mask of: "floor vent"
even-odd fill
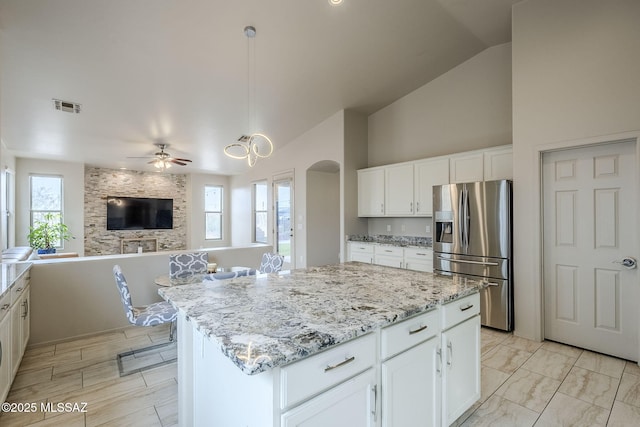
[[[53,99],[55,109],[58,110],[65,112],[74,113],[78,114],[81,110],[81,104],[76,103],[72,102]]]

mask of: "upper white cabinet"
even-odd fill
[[[505,179],[513,179],[513,155],[511,146],[506,146],[484,151],[484,180],[487,181]]]
[[[386,204],[385,215],[396,216],[408,216],[414,214],[414,165],[411,163],[388,166],[384,168],[385,174],[385,198]]]
[[[436,185],[504,179],[512,179],[512,147],[508,145],[445,156],[358,170],[358,217],[392,217],[433,216],[432,197],[432,187]]]
[[[432,216],[433,212],[433,206],[432,187],[435,185],[449,184],[449,157],[436,158],[417,161],[414,165],[414,187],[415,215],[422,216]]]
[[[468,182],[483,181],[484,177],[484,159],[483,152],[474,151],[474,152],[465,153],[454,155],[450,157],[450,183],[459,183]]]
[[[384,200],[385,182],[385,172],[383,168],[373,168],[371,169],[358,170],[358,216],[384,216],[385,198]]]

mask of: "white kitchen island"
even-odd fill
[[[181,426],[387,426],[448,425],[480,398],[480,340],[478,282],[354,262],[222,281],[160,289],[160,295],[179,309],[178,332],[179,417]]]

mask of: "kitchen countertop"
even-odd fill
[[[245,373],[250,375],[290,363],[408,317],[477,291],[481,284],[476,281],[439,276],[427,273],[354,262],[341,264],[250,276],[216,282],[211,282],[160,289],[159,294],[186,315],[199,331],[220,345],[221,351]]]
[[[0,297],[4,296],[5,293],[8,292],[11,287],[23,274],[29,270],[32,264],[31,262],[15,262],[11,263],[4,263],[0,264]]]
[[[432,248],[432,237],[399,236],[379,235],[351,235],[347,237],[349,242],[356,242],[391,246],[408,247]]]

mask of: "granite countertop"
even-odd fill
[[[5,293],[8,292],[12,285],[27,271],[28,271],[32,264],[31,262],[14,262],[10,263],[4,263],[0,264],[0,297],[4,296]]]
[[[385,235],[351,235],[347,237],[349,242],[358,242],[383,245],[407,247],[432,248],[432,237],[395,236]]]
[[[354,262],[281,272],[277,274],[262,274],[227,280],[159,289],[159,294],[188,316],[198,330],[220,345],[221,351],[246,374],[254,374],[299,360],[320,351],[447,302],[475,292],[480,286],[480,282],[434,275],[426,273]]]

